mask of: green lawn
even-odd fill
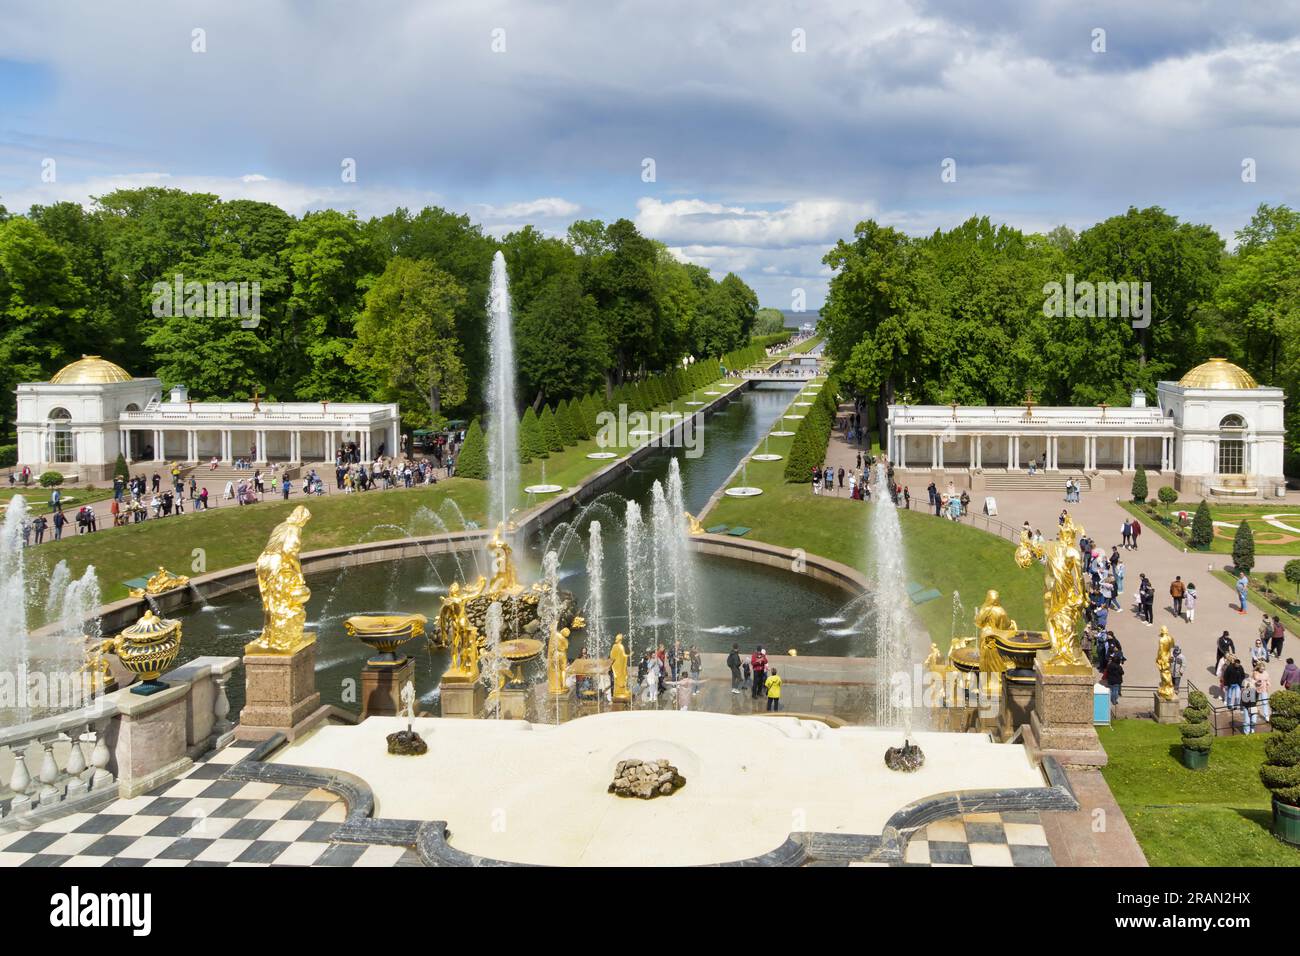
[[[0,511],[4,508],[15,494],[21,494],[27,502],[29,513],[49,515],[52,511],[49,502],[51,489],[46,489],[34,483],[26,489],[19,485],[13,489],[5,488],[0,491]],[[62,507],[69,515],[82,505],[104,500],[112,497],[112,489],[73,485],[60,486]]]
[[[152,574],[160,564],[178,575],[212,572],[256,560],[274,526],[297,504],[306,503],[314,515],[304,534],[306,551],[401,537],[407,532],[418,536],[439,532],[438,522],[420,520],[416,514],[424,507],[440,515],[452,531],[461,527],[447,501],[453,501],[465,518],[483,525],[487,509],[487,483],[456,477],[431,486],[345,495],[338,492],[307,500],[296,494],[288,503],[272,496],[256,505],[242,507],[220,502],[207,513],[191,513],[114,529],[101,524],[101,531],[79,536],[70,533],[58,542],[49,541],[24,553],[27,567],[40,581],[59,560],[66,560],[75,578],[89,565],[95,565],[105,603],[128,596],[124,581]],[[598,450],[627,451],[619,448],[600,449],[592,439],[521,467],[521,487],[541,481],[544,465],[546,481],[571,488],[612,461],[587,459],[586,454]],[[29,624],[36,627],[43,621],[44,591],[38,587],[29,604]],[[676,401],[675,409],[685,413],[696,409],[684,400],[712,401],[703,391],[725,391],[713,385]],[[49,496],[42,488],[29,489],[28,501],[43,501]],[[521,492],[522,508],[541,503],[548,495],[529,502]],[[203,551],[201,567],[196,567],[195,548]],[[663,429],[672,426],[672,420],[662,422]]]
[[[1240,505],[1211,503],[1210,508],[1212,521],[1229,523],[1231,527],[1216,526],[1209,553],[1231,554],[1236,527],[1244,518],[1250,526],[1255,538],[1255,550],[1258,555],[1300,555],[1300,533],[1293,533],[1265,522],[1263,517],[1271,515],[1290,515],[1277,519],[1293,528],[1300,529],[1300,508],[1284,505]],[[1131,501],[1121,501],[1122,506],[1141,521],[1144,530],[1153,530],[1179,549],[1187,546],[1187,542],[1159,523]],[[1193,515],[1199,502],[1178,502],[1169,510],[1174,513],[1184,510]]]
[[[1110,758],[1103,774],[1152,866],[1300,866],[1300,852],[1277,840],[1271,833],[1270,796],[1257,777],[1266,734],[1215,739],[1208,769],[1197,771],[1185,769],[1178,758],[1181,748],[1178,726],[1139,720],[1121,720],[1098,732]]]
[[[1043,628],[1042,573],[1037,567],[1021,570],[1013,561],[1014,545],[998,536],[915,510],[899,511],[910,580],[940,591],[942,596],[915,606],[916,613],[940,648],[946,650],[953,630],[953,590],[958,591],[963,605],[957,634],[969,633],[975,610],[990,587],[999,589],[1003,605],[1022,628]],[[808,483],[790,484],[784,481],[785,460],[747,464],[746,482],[764,489],[764,495],[746,499],[722,497],[702,522],[707,526],[721,524],[753,528],[746,537],[789,548],[800,548],[868,572],[869,553],[867,527],[874,504],[851,500],[846,496],[814,496]],[[786,456],[794,438],[771,438],[769,451]]]

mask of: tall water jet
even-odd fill
[[[645,530],[639,503],[629,499],[626,506],[625,529],[625,576],[627,595],[627,648],[630,660],[635,664],[639,659],[637,655],[642,623],[650,613],[647,603],[644,571],[646,560]]]
[[[5,612],[0,617],[0,664],[6,673],[14,676],[16,694],[21,690],[14,713],[14,723],[24,722],[29,716],[25,694],[27,661],[29,654],[27,620],[27,598],[24,569],[22,528],[27,516],[26,502],[21,495],[15,495],[5,510],[3,522],[0,526],[0,603]]]
[[[485,681],[489,697],[492,703],[492,716],[501,719],[501,705],[500,690],[502,679],[507,663],[502,657],[500,648],[503,625],[503,611],[500,601],[494,601],[488,606],[485,617],[485,627],[487,642],[481,674],[481,679]]]
[[[667,492],[658,481],[653,485],[651,518],[655,601],[655,619],[671,626],[671,640],[679,651],[689,643],[695,623],[692,569],[689,541],[689,526],[685,516],[683,490],[678,462],[675,458],[670,462]]]
[[[909,611],[901,529],[897,509],[891,500],[887,470],[882,462],[873,469],[873,503],[869,508],[869,539],[872,549],[872,583],[874,590],[876,652],[875,661],[875,724],[884,727],[901,727],[906,735],[911,733],[912,713],[909,699],[914,661],[909,631],[912,625]]]
[[[598,659],[603,657],[606,647],[604,616],[603,545],[600,521],[592,521],[589,527],[589,542],[586,567],[588,578],[588,594],[586,619],[587,648],[585,656]]]
[[[489,517],[493,525],[507,520],[515,505],[519,482],[519,465],[517,448],[518,409],[515,396],[515,367],[510,300],[505,258],[499,250],[493,259],[488,307],[490,353],[486,400],[488,420]]]

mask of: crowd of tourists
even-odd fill
[[[254,466],[250,458],[234,461],[236,471],[252,470],[248,477],[228,478],[219,495],[211,493],[196,468],[186,473],[178,462],[154,473],[115,477],[107,514],[114,528],[184,514],[188,507],[192,512],[206,511],[223,501],[251,506],[274,494],[287,501],[295,490],[305,497],[326,495],[326,480],[313,467],[295,483],[280,463],[271,463],[266,470]],[[460,430],[433,444],[428,457],[408,455],[406,436],[402,436],[401,455],[387,458],[384,444],[380,444],[377,457],[371,462],[363,461],[356,442],[338,446],[334,457],[335,489],[348,494],[376,489],[407,488],[433,484],[454,474],[456,457],[465,435]],[[49,514],[26,517],[21,529],[24,546],[38,545],[48,540],[60,540],[74,521],[77,535],[98,531],[100,517],[93,506],[83,503],[70,516],[64,505],[64,492],[55,486],[48,497]],[[22,468],[9,474],[10,486],[16,486],[24,477]]]

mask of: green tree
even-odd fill
[[[1284,566],[1283,572],[1286,580],[1295,586],[1297,595],[1297,600],[1300,601],[1300,559],[1294,559],[1287,562]]]
[[[551,452],[558,452],[563,451],[564,446],[554,413],[549,405],[546,405],[539,417],[540,431],[547,450]]]
[[[1288,732],[1271,733],[1265,743],[1265,759],[1259,771],[1261,781],[1281,803],[1300,808],[1300,730],[1293,729]]]
[[[753,329],[753,334],[757,336],[775,334],[783,332],[785,328],[785,316],[780,310],[773,308],[761,308],[756,311]]]
[[[601,381],[606,355],[600,332],[600,319],[594,298],[584,294],[577,273],[569,269],[544,281],[530,303],[517,313],[515,336],[520,377],[536,408],[549,397],[580,395]]]
[[[1165,506],[1166,510],[1178,501],[1178,492],[1171,486],[1166,485],[1159,488],[1157,494],[1159,501]]]
[[[521,461],[526,463],[536,458],[545,458],[550,456],[538,416],[533,408],[529,406],[522,417],[519,430],[519,440],[521,456]]]
[[[115,461],[113,472],[115,478],[119,478],[125,481],[129,479],[130,475],[129,469],[126,461],[124,455],[119,453]]]
[[[1213,538],[1213,524],[1211,512],[1207,502],[1203,499],[1198,506],[1193,519],[1189,541],[1192,547],[1199,550],[1206,550],[1211,546]]]
[[[1251,573],[1255,563],[1255,545],[1253,533],[1247,520],[1243,517],[1239,523],[1234,539],[1232,549],[1232,555],[1235,569],[1240,572]]]
[[[455,326],[455,311],[465,295],[462,286],[430,262],[395,257],[367,293],[365,310],[356,322],[356,340],[349,360],[379,384],[386,395],[404,402],[408,424],[419,427],[436,427],[442,423],[443,405],[454,406],[464,403],[468,387]],[[411,403],[416,398],[424,407]]]
[[[478,418],[475,416],[467,430],[465,439],[456,462],[455,476],[483,480],[488,479],[488,467],[486,439]]]
[[[1144,467],[1140,463],[1136,469],[1134,476],[1132,480],[1131,490],[1133,501],[1140,504],[1146,501],[1148,494],[1147,475]]]

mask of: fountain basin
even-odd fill
[[[691,406],[702,406],[707,403],[699,401],[688,401],[683,404]]]
[[[768,462],[782,460],[784,456],[772,453],[762,453],[751,455],[751,461]]]
[[[530,494],[546,494],[555,493],[564,490],[562,486],[554,484],[536,484],[527,486],[524,489],[525,493]]]
[[[794,431],[784,430],[777,430],[770,432],[770,437],[792,437],[795,433]]]
[[[715,391],[707,391],[703,394],[710,396],[716,396],[721,394],[721,392]]]
[[[1044,776],[1021,745],[996,744],[979,734],[915,733],[910,738],[925,751],[925,765],[908,775],[891,772],[882,762],[885,750],[903,743],[899,731],[864,727],[830,728],[822,723],[790,717],[757,717],[695,712],[642,712],[593,714],[558,726],[512,721],[417,718],[412,725],[430,745],[428,755],[398,758],[387,753],[386,735],[407,726],[403,718],[373,717],[356,726],[325,726],[274,753],[272,763],[343,771],[360,777],[373,791],[377,819],[446,820],[453,849],[490,859],[546,865],[594,866],[701,865],[746,859],[774,850],[791,835],[791,807],[802,808],[807,831],[878,835],[892,816],[906,806],[941,794],[977,790],[1048,790]],[[606,792],[619,760],[643,753],[668,758],[689,782],[669,800],[617,800]],[[500,808],[511,825],[501,829],[483,807]],[[670,834],[668,839],[645,839],[646,832]]]
[[[613,459],[619,457],[616,453],[610,452],[595,452],[586,454],[587,459],[600,460],[604,460]]]
[[[782,417],[788,420],[802,420],[805,416],[802,414],[787,414]]]
[[[724,492],[727,496],[744,498],[757,496],[763,494],[763,489],[751,486],[737,486],[728,488]]]

